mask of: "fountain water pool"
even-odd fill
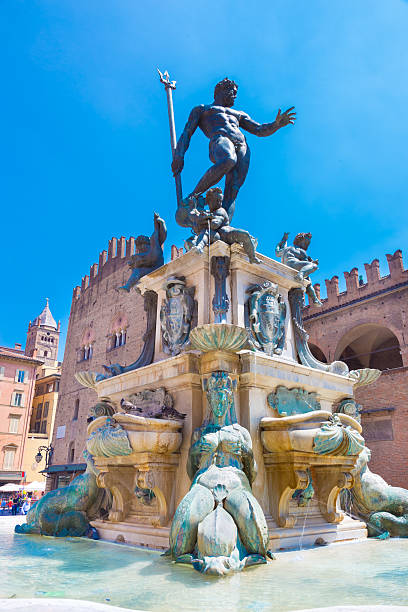
[[[13,534],[14,525],[23,517],[1,517],[0,525],[0,598],[70,598],[86,600],[134,609],[164,612],[168,610],[203,610],[239,612],[245,610],[260,612],[273,609],[280,611],[339,605],[408,605],[408,542],[402,539],[380,541],[372,539],[350,544],[345,543],[307,550],[277,553],[277,560],[222,579],[204,576],[185,566],[174,564],[154,551],[81,538],[57,538]]]

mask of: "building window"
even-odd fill
[[[57,482],[56,484],[57,488],[62,488],[67,486],[70,484],[70,480],[69,476],[61,475],[63,476],[57,476]]]
[[[123,329],[121,330],[113,333],[111,337],[111,350],[117,348],[126,344],[126,330]]]
[[[47,421],[45,420],[41,422],[40,433],[45,434],[47,433]]]
[[[36,390],[35,394],[38,395],[42,395],[43,393],[43,387],[42,385],[38,385],[36,388]]]
[[[74,442],[72,442],[69,444],[68,453],[68,462],[72,463],[74,462],[75,450]]]
[[[9,433],[17,434],[18,432],[19,427],[20,417],[19,415],[10,415],[9,418]]]
[[[18,392],[14,392],[12,395],[12,405],[15,406],[21,407],[22,406],[22,402],[23,394]]]
[[[78,420],[79,410],[79,405],[80,401],[79,398],[75,400],[75,404],[74,408],[73,419],[72,419],[73,421]]]
[[[23,383],[24,383],[25,378],[26,376],[26,372],[23,370],[17,370],[16,372],[16,376],[15,378],[16,382]]]
[[[89,360],[92,358],[93,352],[93,345],[91,344],[87,345],[85,345],[81,351],[82,353],[82,360]]]
[[[2,366],[0,366],[0,379],[3,378],[4,378],[5,368]]]
[[[42,413],[42,409],[43,405],[44,404],[40,403],[37,405],[36,412],[36,418],[37,420],[41,419]]]
[[[3,469],[6,470],[12,470],[14,466],[14,462],[15,458],[16,450],[15,448],[6,448],[4,452]]]
[[[44,350],[44,357],[47,357],[48,355],[48,351]]]
[[[57,392],[59,391],[60,381],[58,380],[53,384],[55,384],[54,391]]]
[[[53,383],[49,383],[51,384],[48,384],[47,388],[47,392],[51,393],[53,390]]]
[[[44,404],[44,408],[42,418],[45,419],[48,417],[49,406],[49,402],[45,402]]]

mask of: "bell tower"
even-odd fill
[[[46,366],[56,366],[58,361],[58,348],[60,332],[60,322],[56,323],[51,313],[49,306],[49,299],[46,297],[46,304],[40,315],[35,318],[33,322],[29,322],[25,352],[27,356],[36,357],[43,361]]]

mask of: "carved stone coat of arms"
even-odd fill
[[[248,328],[250,341],[254,347],[264,352],[269,355],[277,354],[281,354],[284,346],[285,336],[286,305],[281,294],[278,291],[278,285],[269,281],[265,281],[261,284],[252,285],[247,291],[249,295],[246,306],[247,330]]]
[[[195,288],[186,288],[184,278],[172,277],[167,280],[165,285],[166,293],[166,298],[163,302],[161,307],[160,316],[163,348],[164,352],[174,356],[180,353],[183,346],[188,342],[194,310],[194,297]]]

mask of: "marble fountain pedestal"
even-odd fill
[[[113,415],[128,434],[132,451],[128,456],[94,457],[99,471],[98,485],[112,491],[113,505],[108,518],[92,522],[104,539],[163,549],[168,548],[170,525],[177,505],[190,488],[186,467],[192,432],[202,424],[206,408],[205,381],[212,372],[225,371],[236,382],[235,407],[238,423],[250,432],[258,471],[252,490],[263,510],[268,524],[271,550],[313,545],[317,540],[327,542],[365,538],[367,534],[365,523],[344,515],[339,506],[339,490],[352,486],[353,480],[351,473],[359,454],[349,444],[318,452],[316,440],[322,425],[351,432],[350,436],[361,433],[361,426],[351,417],[340,414],[336,425],[330,421],[334,406],[342,399],[353,396],[353,388],[359,377],[328,370],[329,366],[310,367],[299,362],[299,345],[288,293],[294,289],[303,290],[303,284],[296,279],[296,271],[259,253],[260,264],[250,264],[240,246],[217,242],[202,254],[193,250],[143,277],[139,283],[140,292],[154,291],[158,296],[154,359],[150,365],[96,382],[94,386],[99,398],[106,398],[120,410],[120,402],[147,390],[165,389],[177,411],[186,415],[183,421],[151,419],[125,414]],[[260,314],[279,298],[279,314],[282,323],[278,351],[258,344],[256,350],[245,341],[233,346],[233,337],[246,338],[245,328],[251,326],[248,316],[248,301],[256,285],[267,289],[276,285],[273,297],[259,302]],[[169,280],[182,279],[183,287],[194,301],[194,311],[184,330],[187,341],[168,354],[165,307]],[[217,322],[225,331],[218,343],[208,344],[209,334]],[[107,417],[99,417],[88,426],[91,434]],[[301,493],[313,482],[314,495],[303,499]],[[207,349],[198,351],[197,338],[207,338]],[[153,491],[154,495],[147,502],[139,491]],[[292,398],[287,406],[278,399],[283,396]]]

